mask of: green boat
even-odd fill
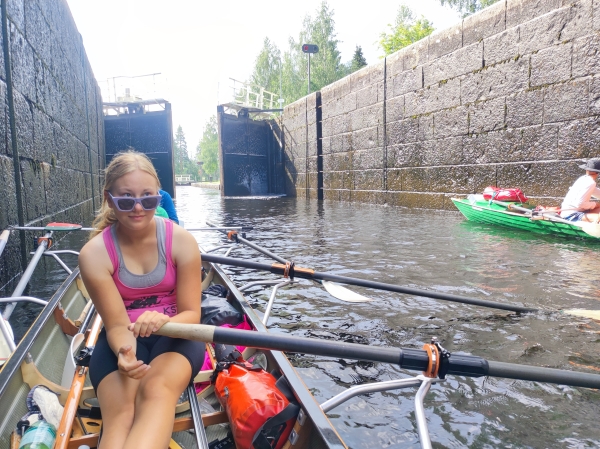
[[[579,238],[600,240],[600,225],[587,222],[570,222],[561,218],[556,212],[535,210],[533,206],[527,204],[486,200],[482,195],[470,195],[466,198],[451,198],[454,204],[467,219],[476,222],[514,228],[544,234],[555,235],[570,238]]]

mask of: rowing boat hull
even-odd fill
[[[79,316],[86,304],[87,300],[78,288],[77,283],[78,270],[75,270],[58,289],[47,305],[38,316],[13,353],[0,371],[0,448],[10,448],[10,436],[20,418],[27,413],[26,399],[30,389],[24,377],[32,376],[26,380],[35,383],[41,383],[43,378],[60,385],[66,355],[69,349],[71,337],[64,334],[60,326],[56,324],[53,314],[54,309],[61,303],[66,315],[73,317]],[[59,399],[64,402],[65,396],[61,395]]]
[[[10,448],[10,435],[20,418],[27,412],[26,397],[30,390],[33,375],[33,385],[40,383],[49,383],[60,384],[65,360],[72,337],[66,335],[52,317],[54,310],[60,302],[68,316],[79,316],[87,301],[78,287],[77,282],[79,271],[75,270],[61,286],[40,314],[0,372],[0,448]],[[287,379],[301,407],[308,419],[299,431],[305,435],[294,448],[329,448],[342,449],[347,448],[329,420],[285,355],[277,351],[264,351],[268,362],[267,370],[278,369]],[[219,267],[204,263],[205,268],[212,271],[213,283],[219,283],[227,287],[233,295],[232,303],[237,309],[245,314],[248,320],[258,332],[268,332],[259,317],[233,283]],[[194,435],[184,430],[173,433],[172,437],[181,447],[192,448],[197,447]],[[208,441],[226,436],[228,429],[217,425],[206,427]],[[97,437],[83,441],[84,435],[77,439],[73,439],[67,447],[77,448],[81,444],[88,444],[93,448]],[[87,379],[81,399],[80,406],[84,398],[94,397],[93,391]],[[96,434],[98,430],[93,421],[84,419],[89,434]],[[182,421],[190,414],[185,410],[176,415]],[[59,399],[63,402],[68,394],[68,390],[64,390]],[[206,399],[215,406],[216,399],[207,395]],[[49,384],[55,392],[60,387]],[[29,361],[28,353],[33,361]]]
[[[594,240],[598,239],[582,231],[580,227],[564,223],[557,222],[546,219],[531,220],[530,217],[522,213],[509,211],[505,207],[485,201],[471,200],[463,198],[452,198],[453,203],[458,209],[468,220],[482,223],[524,230],[540,234],[553,235],[570,238],[580,238]]]

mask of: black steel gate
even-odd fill
[[[175,186],[173,156],[173,141],[171,104],[163,100],[157,100],[156,103],[164,104],[164,110],[139,113],[132,113],[138,109],[126,108],[128,112],[117,115],[104,115],[106,157],[106,166],[110,163],[114,155],[129,148],[145,153],[152,161],[157,171],[162,188],[175,198]],[[143,105],[131,104],[143,109]]]
[[[245,109],[240,110],[237,116],[225,113],[222,106],[218,106],[219,136],[219,147],[220,151],[222,196],[256,196],[276,194],[284,194],[283,159],[279,127],[274,120],[252,120]]]

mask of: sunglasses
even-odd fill
[[[162,199],[162,195],[148,196],[139,198],[127,197],[117,197],[113,196],[109,191],[108,193],[117,209],[122,212],[128,212],[132,211],[137,203],[141,204],[142,208],[145,210],[152,210],[156,209],[159,205]]]

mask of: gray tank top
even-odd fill
[[[119,270],[118,274],[121,282],[128,287],[133,288],[145,288],[154,286],[160,283],[163,279],[166,273],[167,266],[166,247],[165,243],[166,235],[166,226],[164,220],[159,217],[155,217],[156,225],[156,232],[158,251],[159,255],[158,259],[158,263],[154,269],[149,273],[141,275],[132,273],[126,268],[116,233],[116,226],[111,226],[111,232],[119,262]]]

